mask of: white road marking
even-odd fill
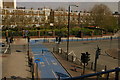
[[[6,53],[9,46],[7,46],[6,50],[3,52]]]
[[[51,61],[53,65],[58,65],[56,64],[58,63],[53,60],[51,60]]]
[[[39,55],[44,56],[41,54],[33,54],[35,55]]]
[[[44,58],[48,64],[49,66],[50,64],[45,56],[43,54]]]
[[[49,66],[50,64],[46,58],[46,62],[48,63]]]
[[[42,66],[43,68],[45,66],[44,62],[40,62],[40,63]]]
[[[54,74],[55,78],[59,78],[58,77],[52,69],[52,73]]]

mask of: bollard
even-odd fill
[[[108,74],[102,74],[103,79],[104,78],[107,78]],[[102,71],[106,71],[107,70],[107,66],[105,64],[105,69]]]
[[[62,49],[60,48],[59,47],[58,53],[61,54],[62,53]]]
[[[91,64],[91,71],[93,68],[93,61]]]
[[[62,53],[62,48],[61,50],[61,55]]]
[[[107,75],[106,80],[109,80],[109,73],[107,73]]]
[[[105,64],[105,72],[107,70],[107,66]]]
[[[44,52],[42,48],[42,56]]]
[[[53,53],[54,51],[54,46],[53,48]]]
[[[33,58],[32,60],[32,67],[31,65],[32,69],[32,80],[34,80],[34,67]]]
[[[119,80],[119,71],[116,71],[115,74],[115,80]],[[120,69],[118,68],[117,68],[115,69]]]
[[[68,54],[66,54],[67,60],[68,62]]]
[[[96,80],[99,80],[100,76],[101,75],[97,75],[97,76]]]
[[[72,55],[72,63],[74,59],[74,58]]]
[[[74,71],[77,72],[77,68],[78,67],[74,66]]]
[[[27,52],[28,58],[28,63],[30,58],[29,51],[29,49]]]
[[[5,76],[4,79],[5,80],[7,80]]]
[[[60,75],[58,75],[58,80],[62,80],[60,78]]]

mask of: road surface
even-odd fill
[[[98,60],[98,66],[105,66],[106,64],[107,68],[108,69],[112,69],[116,67],[118,67],[118,60],[113,58],[109,56],[108,57],[106,53],[104,53],[108,50],[113,49],[118,49],[118,40],[105,40],[101,41],[103,40],[100,40],[96,41],[91,41],[93,42],[89,41],[80,41],[70,42],[69,47],[69,52],[72,51],[73,51],[78,58],[80,58],[82,52],[86,53],[84,52],[89,52],[90,54],[90,60],[91,58],[90,62],[94,62],[96,49],[97,49],[97,45],[99,46],[101,50],[101,54]],[[44,45],[50,49],[52,52],[53,47],[55,47],[55,43],[44,43]],[[66,46],[67,46],[66,42],[62,42],[59,46],[61,48],[65,51],[66,51]],[[114,53],[117,54],[119,53]],[[104,67],[103,68],[104,70]]]
[[[30,46],[34,55],[34,60],[39,59],[40,61],[38,64],[38,70],[40,71],[39,75],[40,73],[40,78],[43,79],[47,78],[48,79],[57,79],[60,75],[61,78],[65,78],[70,76],[68,74],[56,59],[51,52],[49,52],[48,48],[45,47],[42,43],[38,43],[33,41],[32,40]]]

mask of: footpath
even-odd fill
[[[11,52],[9,53],[3,54],[2,57],[2,78],[6,77],[7,79],[10,78],[17,78],[15,77],[19,78],[23,78],[27,80],[30,78],[31,78],[31,74],[30,69],[28,66],[27,53],[27,48],[26,43],[27,45],[27,40],[23,39],[14,39],[16,40],[12,43],[11,44]]]
[[[55,57],[60,63],[64,68],[70,75],[72,77],[81,76],[83,72],[83,67],[75,64],[75,63],[70,62],[61,57],[60,55],[53,53]],[[86,74],[94,73],[94,71],[86,69],[85,71],[85,75]]]

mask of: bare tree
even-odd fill
[[[115,28],[115,27],[117,23],[115,22],[117,22],[115,18],[113,16],[111,11],[107,6],[103,4],[98,4],[100,5],[95,5],[91,10],[92,14],[91,17],[92,15],[95,25],[96,26],[97,26],[101,28],[108,29],[106,30],[110,30],[114,28]]]

